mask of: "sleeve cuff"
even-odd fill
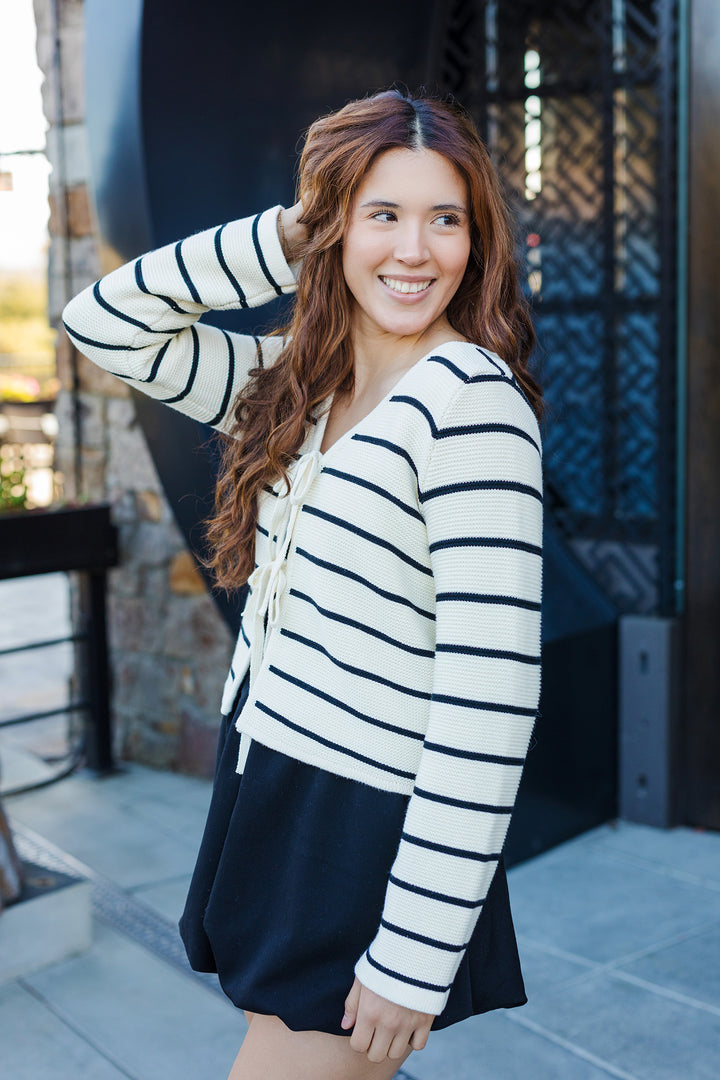
[[[263,212],[260,217],[258,224],[258,239],[269,270],[273,278],[284,292],[293,292],[296,286],[296,278],[293,268],[286,260],[280,240],[277,221],[280,213],[284,209],[280,204]],[[294,264],[295,269],[299,269],[299,264]]]
[[[450,992],[450,988],[437,987],[430,983],[420,983],[418,979],[410,981],[399,977],[369,958],[369,949],[358,961],[355,967],[355,974],[362,984],[375,993],[398,1005],[428,1014],[439,1015],[446,1005]]]

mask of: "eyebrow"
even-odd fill
[[[361,204],[361,208],[379,207],[382,208],[401,209],[400,204],[387,200],[380,199],[369,201]],[[437,204],[430,208],[433,212],[446,211],[456,211],[462,213],[467,213],[466,207],[456,204],[447,203],[445,204]]]

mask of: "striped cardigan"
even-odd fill
[[[293,758],[380,789],[410,795],[402,838],[390,873],[381,924],[355,969],[360,982],[391,1001],[428,1013],[440,1014],[492,880],[508,826],[539,701],[542,510],[541,445],[535,416],[510,369],[496,355],[471,343],[449,342],[418,361],[371,412],[323,453],[319,452],[330,401],[319,409],[290,473],[290,491],[280,480],[260,496],[255,573],[223,698],[223,711],[230,711],[242,678],[250,668],[251,692],[236,725],[242,733],[239,772],[250,737]],[[257,306],[295,287],[277,235],[277,207],[253,218],[235,221],[152,252],[113,272],[72,300],[63,314],[69,335],[84,354],[148,395],[222,431],[230,429],[234,397],[255,365],[272,363],[283,345],[278,338],[256,339],[197,322],[203,311]]]

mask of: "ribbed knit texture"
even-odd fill
[[[237,724],[243,735],[304,762],[382,789],[411,795],[404,832],[389,879],[381,926],[355,969],[362,983],[392,1001],[427,1013],[440,1014],[495,871],[511,815],[539,700],[542,503],[541,441],[535,416],[506,363],[476,344],[449,342],[417,362],[371,413],[323,453],[319,452],[330,402],[324,402],[300,452],[290,498],[280,482],[260,498],[254,582],[223,697],[223,712],[228,712],[254,652],[252,689]],[[68,332],[83,354],[150,395],[223,431],[230,426],[233,399],[253,366],[272,363],[283,345],[278,338],[260,340],[195,322],[205,310],[258,305],[295,287],[278,239],[275,208],[255,217],[233,222],[160,249],[112,273],[71,301],[64,314]]]

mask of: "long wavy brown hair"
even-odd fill
[[[264,486],[283,476],[305,440],[314,409],[331,395],[351,394],[354,384],[351,327],[352,298],[342,271],[342,241],[356,190],[378,156],[389,149],[434,150],[451,162],[465,180],[469,196],[471,251],[465,275],[447,310],[448,321],[460,335],[499,354],[513,370],[538,418],[542,412],[541,391],[526,367],[535,339],[528,308],[519,287],[512,232],[498,179],[487,152],[471,120],[455,102],[424,95],[411,96],[392,89],[348,104],[338,111],[317,120],[309,128],[300,161],[297,194],[304,208],[300,220],[308,230],[290,321],[276,331],[287,341],[274,365],[252,370],[247,386],[235,401],[233,436],[226,439],[212,518],[208,523],[209,565],[220,587],[229,590],[242,586],[253,571],[259,494]]]

